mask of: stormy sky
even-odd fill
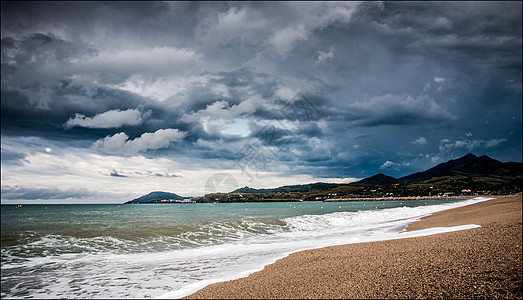
[[[1,203],[119,203],[159,189],[188,197],[216,191],[224,192],[246,185],[257,188],[316,182],[350,182],[379,173],[401,177],[470,152],[504,161],[522,161],[522,2],[211,2],[40,2],[1,1]]]

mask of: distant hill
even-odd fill
[[[246,194],[253,193],[269,193],[292,192],[306,192],[314,190],[318,190],[330,188],[342,185],[344,184],[328,183],[319,182],[317,183],[298,185],[282,186],[282,187],[267,189],[256,189],[248,187],[247,186],[242,188],[236,189],[230,193],[242,193]]]
[[[202,199],[203,202],[241,202],[264,201],[294,201],[298,200],[311,201],[340,197],[372,197],[388,195],[413,196],[452,192],[458,194],[463,190],[471,190],[475,192],[495,193],[520,192],[523,179],[523,173],[522,164],[518,162],[501,162],[486,156],[479,156],[469,153],[462,157],[439,164],[425,171],[414,173],[404,177],[396,178],[380,173],[353,183],[347,184],[316,183],[304,185],[283,186],[278,188],[264,189],[257,189],[246,187],[238,189],[230,193],[205,195]]]
[[[186,197],[182,197],[176,194],[167,192],[156,191],[132,200],[124,203],[126,204],[143,203],[157,203],[161,201],[162,200],[182,200],[187,199]]]
[[[355,186],[379,186],[390,185],[394,184],[399,183],[398,179],[396,179],[396,178],[379,173],[373,176],[364,179],[357,182],[351,183],[348,185]]]
[[[516,176],[522,173],[522,163],[512,162],[503,163],[487,156],[481,156],[479,157],[469,152],[468,154],[460,158],[439,164],[436,166],[425,171],[416,173],[400,178],[399,181],[403,183],[412,183],[432,177],[440,175],[445,175],[449,173],[449,171],[454,171],[467,174],[482,175]]]

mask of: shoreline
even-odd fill
[[[404,197],[384,197],[362,198],[350,198],[328,199],[322,201],[325,202],[352,202],[373,201],[403,201],[426,200],[438,200],[461,199],[471,199],[480,197],[484,196],[408,196]]]
[[[212,284],[184,298],[188,299],[229,298],[440,298],[500,297],[521,299],[521,195],[496,196],[491,200],[438,212],[411,223],[406,228],[406,232],[430,228],[477,224],[482,227],[433,235],[365,243],[334,246],[296,252],[244,278]]]

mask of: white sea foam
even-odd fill
[[[188,295],[212,283],[235,279],[247,276],[252,273],[261,270],[265,265],[269,264],[294,252],[328,246],[356,243],[388,240],[415,237],[480,227],[479,225],[472,224],[459,226],[431,228],[417,231],[403,232],[408,223],[418,220],[435,212],[486,201],[492,199],[480,197],[456,203],[415,207],[414,208],[404,207],[381,210],[377,210],[354,212],[342,212],[323,215],[308,215],[285,219],[293,230],[271,237],[275,242],[266,241],[255,243],[251,245],[242,245],[245,255],[256,258],[256,260],[249,259],[252,263],[243,265],[240,272],[227,272],[217,273],[215,279],[207,279],[189,284],[177,290],[168,292],[159,296],[158,298],[180,298]],[[263,254],[269,254],[264,257]]]
[[[2,290],[2,297],[71,298],[142,298],[146,297],[177,298],[188,295],[212,283],[244,277],[296,251],[335,245],[405,238],[473,228],[479,226],[474,224],[444,228],[434,228],[411,232],[403,232],[407,224],[435,212],[488,200],[487,198],[477,198],[454,203],[350,212],[336,212],[320,215],[307,215],[285,218],[281,221],[265,223],[258,219],[246,219],[235,222],[219,222],[198,227],[181,236],[194,244],[190,247],[157,252],[127,251],[121,246],[128,242],[113,238],[65,239],[58,236],[48,236],[27,246],[40,246],[47,243],[49,247],[57,247],[64,241],[83,250],[78,253],[66,253],[25,258],[22,262],[1,266],[6,272],[20,270],[17,276],[33,281],[33,288],[21,285],[14,287],[6,294]],[[151,243],[184,242],[160,238],[145,242],[149,248]],[[92,251],[85,251],[89,245],[93,246]],[[140,247],[139,240],[132,248]],[[217,239],[208,243],[208,238]],[[117,251],[107,244],[113,244]]]

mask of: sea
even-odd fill
[[[404,238],[479,227],[473,224],[446,228],[435,228],[413,232],[403,232],[408,223],[435,212],[484,201],[489,198],[458,200],[431,200],[347,202],[297,202],[206,204],[200,203],[180,204],[14,205],[1,205],[1,298],[179,298],[190,294],[212,283],[244,277],[294,252],[335,245]]]

